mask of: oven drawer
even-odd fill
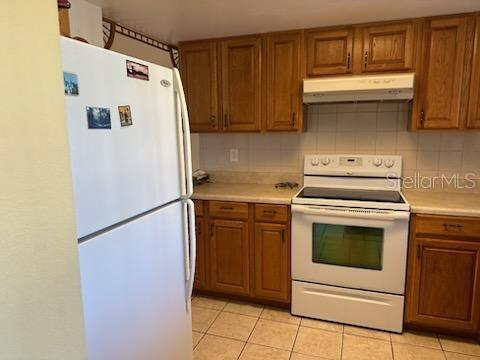
[[[442,235],[450,237],[461,237],[476,238],[480,240],[480,222],[477,218],[454,217],[449,217],[429,215],[415,215],[415,233],[429,235]]]
[[[402,296],[366,291],[330,286],[308,283],[297,281],[293,281],[292,286],[292,314],[302,316],[324,320],[362,326],[377,329],[401,333],[403,326],[403,315],[404,297]]]
[[[263,221],[270,222],[268,221],[279,222],[288,222],[288,207],[284,205],[277,205],[259,204],[255,204],[255,221]]]
[[[213,201],[209,201],[209,215],[212,217],[233,219],[237,219],[244,220],[248,219],[248,203],[231,202]]]

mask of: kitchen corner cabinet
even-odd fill
[[[192,132],[206,132],[217,131],[219,127],[217,67],[217,43],[213,41],[187,43],[180,47],[180,69],[182,77],[189,114],[190,126]]]
[[[196,291],[278,304],[290,304],[291,283],[290,270],[290,211],[287,205],[253,204],[237,202],[195,200],[195,204],[203,211],[200,215],[197,211],[197,224],[200,217],[204,222],[203,229],[208,229],[204,237],[200,237],[198,241],[204,241],[204,246],[197,246],[197,271],[206,275],[205,278],[196,276],[194,286]]]
[[[472,66],[472,70],[470,79],[470,91],[467,121],[466,127],[469,129],[480,129],[480,15],[475,17],[475,31],[473,40],[474,42]]]
[[[309,30],[305,32],[306,52],[307,76],[335,75],[348,74],[352,73],[353,42],[354,30],[350,28],[326,29],[319,29]]]
[[[462,104],[462,88],[464,84],[462,84],[466,46],[466,16],[438,18],[427,20],[423,25],[422,44],[416,73],[418,84],[417,89],[417,95],[414,100],[413,113],[414,127],[418,129],[456,129],[461,127],[461,117],[460,112]]]
[[[303,41],[303,32],[292,32],[267,35],[264,39],[265,63],[264,61],[265,85],[264,87],[266,104],[266,131],[297,131],[301,129],[302,125],[302,88],[303,70],[302,63]]]
[[[414,63],[415,25],[413,22],[398,23],[374,25],[370,25],[357,28],[355,35],[359,48],[356,52],[357,55],[354,61],[354,73],[360,73],[381,72],[404,71],[412,71]]]
[[[450,217],[427,215],[413,215],[411,226],[406,304],[406,321],[407,325],[433,331],[467,335],[476,335],[480,330],[480,219],[460,217]]]

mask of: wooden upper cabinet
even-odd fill
[[[454,332],[473,333],[479,331],[480,309],[480,279],[479,275],[480,263],[480,242],[475,242],[427,238],[416,238],[410,249],[408,298],[407,305],[406,320],[411,324]]]
[[[288,228],[286,224],[265,223],[255,223],[255,229],[254,248],[255,254],[255,297],[284,302],[289,302],[290,298],[290,246]]]
[[[189,114],[190,126],[192,132],[209,132],[218,130],[218,98],[217,75],[217,44],[214,40],[213,41],[186,43],[180,45],[180,64],[181,72]]]
[[[362,48],[361,57],[355,65],[359,66],[359,72],[406,71],[413,70],[415,33],[414,24],[410,22],[408,23],[398,23],[392,24],[363,27],[359,30],[362,43]]]
[[[472,65],[472,69],[470,85],[470,90],[469,103],[466,127],[470,129],[480,129],[480,16],[476,16],[476,20],[474,42],[473,58]]]
[[[325,30],[320,29],[316,30],[310,30],[306,32],[307,68],[307,76],[335,75],[340,74],[350,74],[352,70],[353,38],[354,33],[352,28],[343,28],[345,29]]]
[[[293,33],[276,34],[268,35],[265,39],[265,64],[266,82],[265,86],[266,106],[266,131],[285,131],[300,130],[302,125],[302,98],[301,93],[302,71],[302,66],[301,61],[303,48],[302,44],[303,36],[303,32],[297,32]]]
[[[249,295],[250,291],[249,270],[249,246],[248,223],[245,221],[210,219],[210,241],[209,245],[210,249],[210,284],[212,290],[230,294],[245,295]]]
[[[261,81],[260,62],[261,40],[259,37],[247,37],[243,38],[233,39],[222,41],[222,79],[223,129],[227,131],[257,131],[261,129]]]
[[[454,129],[460,127],[460,108],[462,100],[462,80],[466,41],[466,17],[459,16],[427,20],[424,25],[422,48],[424,53],[420,54],[420,67],[416,73],[419,84],[414,106],[413,120],[415,128],[426,129]]]

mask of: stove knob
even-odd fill
[[[395,162],[395,161],[391,159],[387,159],[385,162],[385,166],[388,168],[390,168],[394,166]]]
[[[331,161],[329,157],[322,157],[321,161],[322,165],[326,166],[326,165],[330,164],[330,160]]]
[[[311,158],[311,161],[310,162],[312,166],[318,166],[319,164],[319,158]]]
[[[382,165],[383,161],[381,158],[376,158],[373,160],[373,164],[377,167],[380,167]]]

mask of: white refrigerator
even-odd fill
[[[134,360],[188,360],[192,358],[191,318],[190,303],[193,285],[195,261],[195,237],[194,208],[190,197],[193,191],[188,116],[181,82],[178,71],[62,37],[61,43],[71,163],[72,169],[83,303],[88,357],[92,360]]]

